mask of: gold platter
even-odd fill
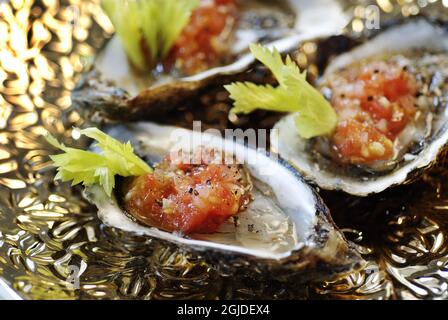
[[[113,33],[113,28],[99,6],[99,0],[2,0],[0,4],[0,291],[28,299],[254,299],[314,298],[318,299],[448,299],[448,162],[444,159],[420,180],[410,185],[364,200],[333,194],[323,194],[338,224],[368,262],[364,269],[336,280],[299,287],[284,279],[274,278],[257,270],[228,271],[225,265],[209,265],[196,255],[192,255],[153,239],[137,237],[103,226],[96,216],[95,209],[82,199],[79,189],[54,181],[54,171],[48,167],[48,147],[40,137],[46,130],[71,140],[71,127],[79,126],[85,121],[71,106],[70,93],[80,76],[91,63],[94,55]],[[448,0],[344,1],[344,7],[353,15],[348,31],[362,34],[366,6],[375,4],[386,17],[415,15],[422,12],[428,15],[436,14],[448,20]],[[301,62],[313,70],[307,59],[315,47],[305,44],[301,51]]]

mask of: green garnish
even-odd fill
[[[337,122],[337,116],[334,110],[328,101],[311,85],[306,80],[306,72],[301,72],[296,63],[288,56],[284,62],[279,52],[275,49],[272,51],[258,44],[251,44],[250,49],[255,58],[261,62],[272,71],[279,84],[276,88],[270,85],[259,85],[249,82],[238,82],[224,86],[234,101],[234,106],[230,113],[238,114],[240,113],[247,114],[257,109],[282,112],[295,112],[295,122],[299,135],[306,139],[331,133],[335,129]]]
[[[132,146],[129,141],[126,143],[122,143],[96,128],[87,128],[78,132],[97,141],[97,147],[102,151],[99,153],[67,147],[50,134],[45,135],[46,140],[55,147],[65,152],[64,153],[50,156],[54,166],[57,167],[57,174],[55,178],[64,181],[68,181],[72,180],[72,186],[81,183],[85,186],[89,186],[97,184],[103,187],[106,193],[110,196],[115,184],[115,176],[118,175],[123,177],[143,175],[152,172],[152,168],[135,154]]]
[[[127,54],[134,66],[143,71],[149,67],[153,67],[156,62],[164,58],[167,54],[188,22],[192,12],[199,4],[199,0],[102,0],[103,8],[113,24]]]

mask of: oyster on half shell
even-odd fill
[[[281,52],[286,52],[296,49],[302,41],[318,37],[323,37],[339,33],[345,26],[349,20],[339,3],[329,0],[308,1],[304,0],[279,0],[273,1],[257,0],[243,1],[241,30],[235,31],[235,36],[240,39],[231,43],[234,58],[227,64],[209,69],[188,77],[177,76],[173,74],[141,75],[134,72],[117,37],[114,36],[111,40],[95,59],[92,66],[92,70],[83,77],[72,92],[73,105],[80,110],[90,118],[96,116],[113,121],[127,119],[133,120],[142,119],[142,115],[147,115],[147,110],[177,106],[185,99],[215,83],[226,84],[236,80],[247,80],[241,74],[252,66],[255,60],[248,50],[250,43],[260,42],[270,48],[274,47]],[[261,29],[256,25],[260,19],[277,21],[270,27],[265,27]],[[326,8],[323,12],[322,7]]]
[[[415,96],[415,105],[416,111],[411,121],[393,141],[393,155],[385,161],[377,161],[367,166],[356,164],[340,163],[326,153],[330,148],[328,142],[321,138],[307,140],[300,137],[296,132],[293,115],[288,115],[276,124],[271,139],[272,150],[288,161],[308,179],[323,189],[332,190],[340,190],[358,196],[364,196],[382,191],[390,187],[412,181],[414,177],[436,161],[439,155],[445,148],[448,141],[448,33],[441,27],[422,18],[418,18],[402,24],[388,28],[364,43],[334,58],[327,66],[322,77],[318,82],[323,93],[330,99],[332,92],[326,87],[329,79],[355,65],[363,67],[372,61],[387,61],[401,67],[416,79],[417,92]]]
[[[225,261],[237,257],[244,260],[265,261],[267,265],[283,266],[298,272],[309,271],[316,280],[320,275],[325,276],[348,271],[361,265],[362,260],[333,223],[327,208],[313,188],[306,184],[299,174],[282,161],[233,141],[206,133],[201,133],[169,126],[163,126],[147,122],[139,122],[111,127],[105,131],[113,137],[124,141],[128,140],[134,145],[136,153],[150,163],[158,162],[168,153],[202,146],[233,155],[248,173],[252,184],[252,200],[244,211],[238,213],[236,219],[231,218],[214,233],[194,234],[184,235],[178,232],[169,232],[140,223],[122,208],[119,192],[109,198],[100,187],[89,187],[85,192],[87,199],[97,206],[100,219],[107,225],[138,234],[150,236],[176,244],[191,250],[196,250],[206,256]]]

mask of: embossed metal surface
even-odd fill
[[[100,9],[98,0],[14,0],[0,2],[0,269],[1,293],[10,292],[7,285],[25,299],[142,299],[217,298],[249,299],[253,298],[378,299],[448,299],[448,162],[443,160],[417,183],[362,200],[332,193],[322,194],[332,210],[336,222],[369,262],[364,269],[336,280],[299,287],[283,279],[273,278],[256,270],[227,269],[225,264],[214,266],[206,264],[201,258],[155,240],[133,236],[102,225],[96,216],[95,209],[82,199],[79,189],[54,181],[54,171],[48,167],[47,146],[39,136],[46,130],[65,136],[67,142],[80,143],[71,139],[71,126],[83,124],[84,119],[71,109],[70,92],[95,53],[113,32],[111,25]],[[447,1],[438,0],[400,1],[378,0],[377,4],[388,16],[417,14],[420,10],[448,16]],[[361,5],[349,0],[346,8],[355,16],[349,28],[353,32],[362,33],[366,2]],[[312,44],[303,50],[313,50]],[[301,59],[306,64],[306,54]]]

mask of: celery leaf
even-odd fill
[[[144,72],[148,67],[152,67],[167,55],[170,50],[189,20],[192,12],[199,4],[199,0],[131,0],[127,1],[119,0],[102,0],[102,5],[105,11],[112,23],[129,58],[135,67]]]
[[[46,140],[53,146],[63,151],[64,153],[49,156],[57,170],[57,174],[55,179],[65,181],[72,181],[72,186],[81,183],[85,186],[89,186],[97,184],[103,187],[106,193],[110,196],[115,184],[115,175],[126,177],[131,176],[138,176],[152,172],[152,168],[135,154],[130,142],[123,143],[113,138],[96,128],[88,128],[80,131],[80,133],[97,141],[97,146],[100,150],[99,153],[68,147],[63,144],[58,142],[56,138],[49,134],[45,136]]]
[[[337,122],[337,115],[330,103],[321,95],[319,91],[306,81],[306,73],[301,71],[295,62],[288,56],[283,60],[279,52],[275,49],[272,51],[260,45],[252,45],[250,48],[254,57],[270,69],[279,84],[276,88],[269,85],[259,85],[248,82],[236,82],[224,87],[230,94],[230,98],[234,100],[234,106],[231,110],[232,113],[240,113],[247,114],[257,109],[260,109],[279,112],[291,112],[296,113],[295,120],[297,130],[300,136],[307,139],[312,137],[330,134],[335,129]]]

